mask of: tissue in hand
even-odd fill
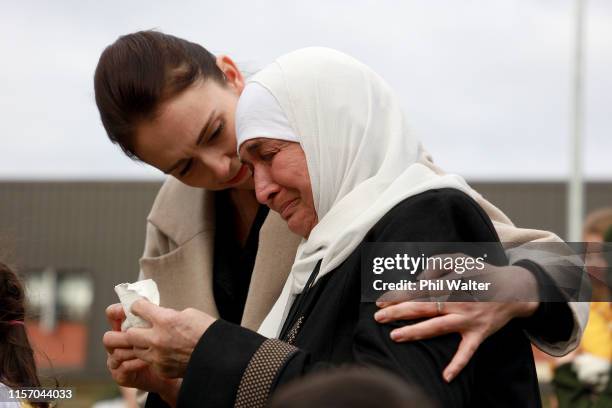
[[[131,327],[146,328],[151,327],[150,323],[143,319],[131,313],[131,306],[136,301],[144,298],[156,305],[159,305],[159,292],[156,283],[151,279],[147,279],[131,283],[123,283],[116,285],[114,289],[118,296],[125,312],[126,318],[121,327],[121,331],[125,331]]]

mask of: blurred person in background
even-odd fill
[[[583,233],[583,239],[589,247],[586,262],[589,273],[592,277],[593,302],[591,304],[589,321],[585,330],[582,341],[577,352],[561,360],[561,364],[556,368],[553,383],[557,396],[559,408],[587,408],[612,407],[612,381],[611,377],[612,351],[612,294],[610,290],[612,282],[612,207],[595,211],[586,218]],[[602,241],[605,245],[601,246]]]
[[[40,387],[41,383],[37,373],[33,350],[30,344],[24,323],[26,300],[24,288],[16,274],[6,265],[0,262],[0,395],[6,395],[9,389],[16,389],[24,387]],[[0,408],[39,407],[48,407],[49,403],[35,402],[4,402],[0,401]]]
[[[243,75],[228,56],[215,57],[199,45],[162,33],[147,31],[123,36],[103,52],[97,67],[94,82],[97,105],[107,134],[129,157],[143,161],[171,175],[161,188],[148,218],[145,251],[140,263],[142,278],[152,278],[158,283],[162,306],[180,310],[191,307],[251,329],[257,329],[279,294],[289,272],[299,240],[276,213],[268,213],[268,208],[256,202],[250,171],[237,158],[234,117],[236,106],[245,83]],[[442,374],[450,382],[467,363],[479,344],[509,319],[515,306],[492,308],[486,304],[471,303],[470,305],[449,304],[443,316],[433,317],[432,321],[451,315],[461,322],[455,329],[464,339],[458,351]],[[156,380],[146,365],[140,364],[125,344],[123,333],[113,331],[105,334],[104,343],[109,354],[108,366],[117,382],[152,390],[163,383]],[[550,354],[561,355],[573,349],[579,340],[586,320],[588,305],[561,303],[555,316],[569,324],[567,333],[549,335],[536,324],[529,331],[533,342]],[[476,200],[491,219],[501,240],[507,242],[545,241],[562,242],[551,232],[516,228],[502,212],[474,191]],[[417,302],[389,306],[385,322],[429,316]],[[419,333],[424,339],[447,333],[440,325],[431,325]],[[436,172],[443,173],[424,151],[419,162]],[[120,306],[108,308],[108,319],[116,322],[123,318]],[[544,269],[542,276],[555,282],[559,278],[558,271]],[[509,268],[519,268],[529,280],[533,271],[515,261]],[[395,341],[404,341],[409,338],[411,327],[399,333]],[[539,270],[536,260],[528,265]],[[180,378],[174,385],[180,387]]]
[[[335,408],[340,407],[363,408],[377,407],[394,408],[433,408],[437,406],[417,388],[408,384],[397,376],[381,369],[348,365],[325,371],[313,373],[280,388],[273,396],[270,402],[269,408]]]

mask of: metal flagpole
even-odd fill
[[[582,169],[582,146],[583,120],[583,72],[584,10],[585,0],[575,0],[575,31],[573,83],[570,153],[570,177],[568,185],[568,209],[567,213],[568,227],[568,241],[580,241],[582,236],[582,225],[584,213],[584,199]]]

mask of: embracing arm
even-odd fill
[[[510,266],[499,266],[487,265],[487,271],[498,276],[512,276],[512,280],[506,283],[509,294],[520,293],[521,301],[509,300],[498,302],[467,302],[448,303],[441,314],[428,303],[407,301],[398,304],[385,302],[378,304],[382,309],[375,314],[375,318],[381,323],[405,319],[430,318],[416,325],[400,327],[393,332],[395,340],[401,342],[411,341],[417,338],[430,338],[452,332],[460,333],[462,339],[456,353],[444,371],[444,376],[449,382],[466,366],[482,342],[497,331],[513,318],[525,318],[522,323],[528,337],[539,348],[551,355],[562,355],[577,346],[588,315],[588,303],[568,301],[577,297],[581,300],[588,296],[589,284],[583,272],[580,259],[572,253],[570,248],[553,234],[545,231],[525,230],[514,227],[504,214],[487,201],[478,196],[476,200],[487,210],[487,214],[497,217],[492,220],[496,231],[506,243],[506,254],[509,259]],[[578,292],[571,289],[580,288]],[[540,242],[551,242],[544,245]]]
[[[588,315],[588,304],[585,300],[589,295],[590,285],[582,267],[582,260],[572,252],[570,247],[553,234],[545,231],[520,229],[513,226],[502,213],[485,200],[483,204],[490,214],[498,217],[492,220],[496,231],[504,244],[510,265],[497,267],[487,264],[487,272],[514,277],[508,284],[509,293],[520,293],[519,299],[486,304],[474,302],[455,304],[445,309],[445,314],[453,314],[465,323],[455,326],[454,331],[461,333],[464,339],[455,357],[445,371],[445,377],[452,378],[452,374],[462,369],[479,343],[504,325],[508,318],[530,317],[524,321],[524,328],[528,336],[536,346],[551,355],[564,355],[578,345]],[[376,314],[378,322],[421,317],[434,317],[431,322],[397,331],[397,341],[410,341],[415,335],[431,337],[445,333],[449,327],[441,326],[435,315],[423,314],[421,304],[407,301],[397,304],[383,302],[379,305],[385,309]]]
[[[518,228],[498,209],[479,195],[474,198],[489,215],[502,243],[507,246],[506,250],[510,264],[524,267],[532,272],[537,281],[540,298],[544,300],[558,300],[556,301],[542,302],[530,322],[527,322],[526,331],[533,344],[543,351],[554,356],[564,355],[576,348],[579,343],[588,320],[589,307],[590,283],[583,271],[583,262],[557,235],[548,231]],[[550,259],[551,254],[554,262],[547,262],[546,258]],[[547,252],[548,256],[542,257],[542,252]]]
[[[527,266],[538,282],[540,291],[544,290],[543,286],[551,282],[566,300],[565,305],[544,305],[535,313],[532,325],[525,330],[533,343],[544,352],[556,356],[564,355],[576,348],[579,343],[588,320],[589,309],[590,283],[585,274],[581,272],[583,266],[581,260],[574,256],[573,251],[554,233],[547,231],[522,228],[517,228],[504,213],[475,190],[471,188],[470,195],[485,212],[489,217],[502,243],[520,244],[524,244],[555,243],[558,254],[557,260],[562,259],[564,264],[546,265],[541,262],[541,258],[533,254],[527,254],[524,250],[521,256],[517,252],[510,249],[507,253],[511,266],[521,260],[531,261],[539,270]],[[569,334],[563,333],[554,333],[552,337],[546,330],[538,329],[539,316],[545,314],[549,316],[552,314],[563,314],[562,320],[572,322]],[[446,174],[443,169],[434,164],[433,159],[427,151],[422,150],[418,161],[440,175]],[[578,293],[566,293],[563,288],[578,288]],[[538,273],[543,272],[546,276]]]

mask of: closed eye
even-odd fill
[[[183,168],[179,174],[182,177],[184,177],[189,171],[193,163],[193,159],[189,159],[187,163]]]
[[[191,168],[193,164],[193,158],[188,160],[188,161],[179,174],[182,177],[186,176]],[[208,139],[207,142],[208,142],[216,138],[222,131],[224,127],[224,123],[222,121],[217,128],[211,135]],[[202,143],[198,143],[199,146]]]
[[[213,140],[214,139],[221,133],[224,128],[224,122],[221,122],[217,128],[211,135],[208,140],[209,141]]]
[[[272,160],[278,151],[278,149],[276,149],[269,151],[259,152],[258,157],[259,155],[259,159],[265,162],[269,162],[272,161]]]

